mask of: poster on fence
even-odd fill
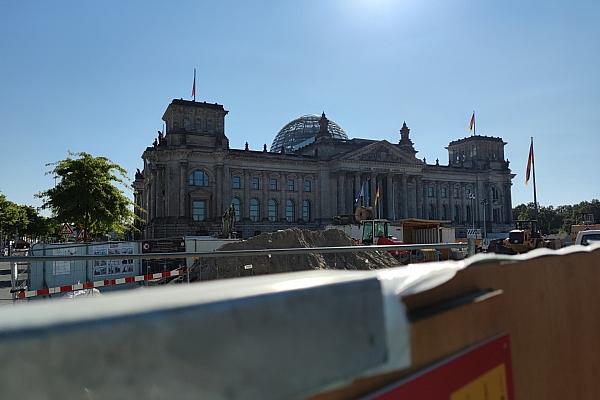
[[[54,261],[52,271],[53,269],[53,275],[67,275],[71,273],[71,268],[74,261]],[[72,256],[77,254],[77,247],[61,247],[53,249],[52,254],[55,256]]]
[[[122,259],[100,260],[93,260],[93,276],[123,274],[132,274],[134,271],[134,259]],[[121,242],[119,243],[109,243],[93,246],[92,251],[92,255],[129,255],[134,254],[134,243]]]
[[[149,240],[142,242],[142,253],[146,254],[153,253],[174,253],[185,252],[185,240],[182,238],[176,238],[174,239],[165,239]],[[163,272],[173,270],[185,266],[185,258],[177,259],[148,259],[142,260],[142,270],[144,274]]]

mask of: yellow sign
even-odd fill
[[[504,364],[500,364],[451,394],[450,400],[508,400],[508,392],[506,382],[506,372]]]

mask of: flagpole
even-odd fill
[[[473,109],[473,136],[477,135],[476,134],[476,122],[475,113]]]
[[[193,86],[192,93],[194,103],[195,102],[196,96],[195,90],[196,86],[196,68],[194,68]]]
[[[537,198],[536,187],[535,166],[535,161],[533,146],[533,137],[531,137],[532,157],[532,165],[533,179],[534,199],[534,211],[535,215],[534,217],[537,222],[538,216],[538,207]]]

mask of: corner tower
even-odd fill
[[[228,148],[229,144],[224,132],[224,119],[228,112],[222,105],[216,103],[198,102],[179,99],[174,99],[167,108],[162,118],[166,125],[166,141],[169,146],[182,146],[205,147]]]

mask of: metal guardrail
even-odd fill
[[[161,260],[189,258],[199,259],[201,258],[208,259],[234,257],[249,257],[295,255],[315,253],[322,254],[332,254],[395,250],[400,251],[435,249],[462,249],[467,248],[467,243],[435,243],[431,244],[374,245],[366,246],[351,246],[300,248],[283,248],[248,250],[213,251],[195,252],[129,254],[97,255],[33,256],[16,256],[0,257],[0,261],[11,263],[11,293],[13,302],[17,299],[16,293],[27,288],[18,284],[18,269],[17,264],[28,264],[34,262],[81,261],[119,260],[126,259],[140,260],[157,259]]]
[[[347,253],[371,251],[381,251],[396,250],[403,251],[431,249],[460,249],[467,248],[467,243],[435,243],[431,244],[387,245],[353,246],[323,247],[303,248],[264,249],[254,250],[242,250],[195,252],[161,253],[98,255],[78,255],[56,256],[37,256],[1,257],[0,261],[9,262],[56,261],[99,260],[130,259],[177,259],[189,257],[206,258],[215,258],[249,256],[290,255],[310,253],[328,254],[335,253]]]

